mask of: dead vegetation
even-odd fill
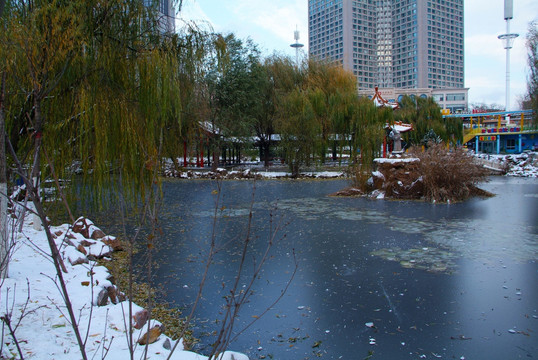
[[[423,152],[419,149],[411,149],[410,154],[420,159],[419,170],[423,185],[423,192],[422,196],[425,200],[435,202],[448,202],[461,201],[474,196],[491,196],[493,195],[477,187],[478,183],[486,181],[488,173],[485,169],[475,163],[473,157],[460,147],[455,148],[448,151],[443,143],[429,146],[427,150]]]
[[[444,144],[436,144],[430,143],[425,152],[420,148],[411,148],[404,158],[396,159],[378,159],[377,164],[377,170],[373,172],[371,177],[364,188],[347,188],[332,195],[335,196],[352,196],[367,195],[371,197],[395,199],[413,199],[444,203],[462,201],[475,196],[487,197],[494,195],[477,187],[480,182],[487,181],[488,171],[476,163],[471,155],[461,148],[457,148],[448,150]]]

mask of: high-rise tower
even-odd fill
[[[309,52],[311,56],[340,62],[347,69],[353,72],[357,78],[360,89],[372,89],[376,86],[408,89],[417,88],[441,89],[446,88],[464,88],[463,0],[309,0]]]

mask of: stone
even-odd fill
[[[83,217],[81,217],[76,220],[74,224],[73,223],[72,231],[76,233],[80,233],[82,235],[86,238],[89,238],[89,226],[94,224],[89,220]]]
[[[113,236],[104,236],[101,240],[102,242],[112,248],[113,251],[123,251],[124,249],[122,244],[120,240],[117,238]]]
[[[112,284],[116,284],[116,282],[114,276],[110,274],[108,274],[108,277],[107,275],[106,280],[110,281]]]
[[[110,247],[104,246],[103,246],[97,254],[93,254],[97,259],[110,258],[111,258],[112,250]]]
[[[81,256],[74,259],[69,258],[69,261],[72,266],[83,264],[88,264],[89,262],[88,258],[85,256]]]
[[[94,225],[92,221],[83,217],[79,217],[75,222],[72,227],[72,231],[76,233],[80,233],[84,238],[96,240],[106,236],[104,232],[100,229]]]
[[[133,327],[136,329],[141,329],[147,322],[149,318],[149,314],[148,310],[144,309],[140,311],[139,311],[133,315]]]
[[[171,350],[171,343],[169,338],[168,338],[164,341],[163,346],[163,348],[167,350]]]
[[[127,298],[126,294],[120,291],[117,291],[116,296],[117,294],[117,299],[118,303],[122,302],[127,300]]]
[[[152,328],[146,333],[138,340],[138,344],[142,345],[151,344],[158,340],[159,337],[162,333],[161,326],[157,325]]]
[[[85,255],[87,255],[87,252],[85,248],[82,244],[80,244],[76,247],[79,252]]]
[[[110,285],[107,289],[108,296],[111,301],[113,304],[117,304],[118,302],[118,290],[116,286],[112,285],[111,287]]]
[[[100,229],[92,225],[89,229],[89,234],[91,239],[96,240],[100,239],[106,236],[106,234]]]
[[[108,303],[108,290],[106,289],[102,289],[99,293],[97,299],[97,306],[106,306]]]
[[[83,246],[86,247],[88,247],[95,244],[95,242],[92,242],[87,240],[83,240],[79,243]]]

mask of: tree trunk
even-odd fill
[[[337,142],[336,137],[333,141],[332,152],[332,160],[335,161],[337,160]]]
[[[263,142],[264,163],[265,168],[266,167],[269,167],[270,159],[270,141],[266,141],[268,142]]]
[[[40,160],[42,140],[42,127],[41,102],[37,99],[38,95],[35,95],[34,105],[35,109],[34,122],[34,160],[30,179],[36,191],[34,195],[39,197],[40,189]],[[33,219],[33,225],[34,229],[38,231],[41,230],[41,220],[39,216],[34,212]]]
[[[0,80],[0,265],[1,263],[0,272],[0,278],[6,278],[8,275],[8,265],[9,257],[8,255],[9,243],[7,227],[7,207],[8,203],[7,198],[7,182],[5,142],[5,129],[4,106],[5,82],[5,73],[3,73]]]

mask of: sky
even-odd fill
[[[250,38],[257,44],[264,55],[269,55],[275,52],[295,57],[295,50],[288,46],[294,42],[294,32],[296,28],[300,31],[300,42],[305,44],[304,51],[308,49],[308,0],[185,0],[179,18],[203,22],[217,32],[228,33],[232,32],[242,39]],[[464,17],[465,21],[465,87],[469,87],[469,105],[479,103],[505,105],[506,89],[506,53],[503,42],[496,37],[507,32],[504,16],[504,0],[466,0]],[[538,20],[538,0],[514,0],[514,17],[510,22],[510,32],[519,34],[510,53],[510,110],[519,109],[519,99],[525,94],[528,71],[525,39],[529,23],[534,20]]]

